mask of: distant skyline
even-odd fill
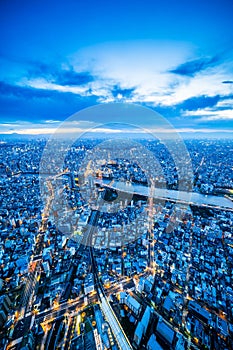
[[[229,1],[152,1],[80,1],[74,0],[66,1],[22,0],[18,2],[2,0],[0,4],[1,47],[0,52],[0,134],[49,134],[71,115],[84,108],[110,102],[136,103],[153,109],[161,114],[181,133],[224,134],[231,132],[233,123],[233,3]],[[155,121],[151,120],[151,129]]]

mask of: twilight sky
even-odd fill
[[[135,103],[152,108],[163,115],[178,131],[217,132],[232,131],[233,118],[233,2],[229,0],[205,1],[198,0],[184,1],[165,0],[161,1],[153,0],[138,1],[127,0],[109,1],[71,0],[67,1],[41,0],[0,0],[0,11],[1,46],[0,51],[0,133],[49,133],[72,114],[84,108],[101,103],[116,102],[124,102]]]

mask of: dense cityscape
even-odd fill
[[[185,144],[188,151],[192,173],[187,174],[187,167],[180,171],[165,146],[157,140],[137,140],[139,151],[130,149],[131,159],[128,155],[129,147],[121,143],[120,150],[113,151],[104,144],[104,152],[98,149],[104,140],[84,138],[77,141],[67,152],[63,166],[59,169],[52,166],[50,173],[44,171],[44,164],[40,164],[47,140],[34,138],[10,139],[0,141],[0,267],[0,349],[146,349],[151,350],[214,349],[218,350],[233,349],[233,180],[232,163],[233,141],[229,139],[186,139]],[[148,158],[145,167],[140,166],[140,148],[149,150],[152,158]],[[184,193],[186,184],[191,198],[181,194],[178,200],[174,195],[181,187]],[[153,169],[153,157],[162,165],[159,169]],[[49,155],[46,162],[53,165],[53,154]],[[192,189],[187,183],[192,175]],[[148,187],[154,191],[146,193]]]

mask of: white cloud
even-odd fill
[[[200,117],[199,120],[201,121],[205,121],[224,120],[233,120],[233,109],[219,110],[214,109],[210,108],[205,108],[203,109],[199,109],[195,111],[187,111],[183,112],[183,116],[189,116]]]
[[[89,47],[81,50],[70,58],[70,63],[77,72],[88,72],[96,79],[81,86],[63,86],[41,78],[20,81],[19,84],[25,86],[30,86],[34,88],[64,92],[68,92],[85,97],[95,95],[100,103],[107,103],[117,101],[140,103],[147,103],[155,106],[172,107],[186,100],[194,97],[205,96],[209,97],[218,95],[225,96],[232,94],[232,84],[223,84],[222,82],[228,80],[233,71],[232,63],[229,61],[219,64],[198,73],[193,77],[179,75],[170,72],[174,69],[185,62],[199,59],[195,48],[186,43],[154,41],[137,41],[117,43],[107,43]],[[206,120],[225,119],[232,119],[230,108],[233,100],[220,100],[216,107],[219,111],[206,109],[194,111],[186,111],[183,116],[193,116],[206,117]],[[125,89],[134,89],[131,95],[125,97],[120,92],[113,97],[113,90],[115,86]]]
[[[53,120],[49,119],[51,120],[45,120],[44,122],[47,124],[57,124],[61,122],[57,120]]]
[[[216,107],[225,108],[232,108],[233,110],[233,99],[226,99],[219,101],[216,106]]]
[[[72,62],[78,70],[81,66],[84,70],[88,70],[98,79],[91,84],[99,90],[101,85],[106,87],[106,94],[102,95],[101,102],[106,97],[106,101],[112,101],[111,89],[114,84],[118,84],[123,88],[130,88],[135,87],[134,95],[127,101],[136,102],[147,102],[154,103],[154,105],[173,106],[187,99],[204,95],[208,96],[223,95],[227,95],[232,92],[232,88],[231,84],[222,84],[222,81],[229,79],[230,73],[233,71],[232,62],[226,62],[205,70],[192,77],[170,73],[170,71],[181,64],[198,58],[194,48],[187,44],[176,42],[139,41],[135,42],[125,42],[117,44],[102,44],[84,49],[76,54],[73,58]]]
[[[125,89],[134,87],[136,89],[132,101],[136,100],[137,102],[144,101],[147,96],[153,96],[152,101],[155,100],[156,94],[158,98],[162,94],[172,93],[172,88],[177,82],[179,78],[167,72],[191,57],[190,56],[192,50],[189,45],[183,43],[175,42],[147,41],[134,41],[136,42],[109,43],[98,45],[84,49],[76,54],[72,59],[72,63],[77,70],[80,70],[80,66],[84,71],[90,71],[91,74],[96,77],[95,81],[91,83],[91,87],[95,92],[105,88],[106,90],[101,99],[103,101],[106,95],[107,100],[112,99],[111,90],[114,85],[118,85],[122,88]]]
[[[165,105],[170,106],[180,103],[187,99],[204,95],[209,96],[214,96],[219,95],[226,96],[232,93],[232,87],[228,84],[222,84],[222,82],[229,74],[230,67],[224,65],[220,65],[214,68],[210,68],[203,72],[198,73],[195,77],[189,78],[181,78],[178,84],[170,96],[165,96],[161,98],[161,104]]]
[[[136,127],[130,124],[127,129],[123,126],[121,127],[115,124],[114,123],[111,127],[102,123],[102,126],[96,126],[94,122],[72,120],[74,121],[65,121],[65,123],[56,121],[56,123],[41,123],[23,122],[19,121],[16,123],[0,123],[0,133],[8,135],[15,133],[22,135],[47,135],[56,134],[57,136],[70,135],[75,138],[80,138],[83,134],[87,135],[96,134],[114,134],[123,135],[126,133],[133,135],[134,134],[146,136],[150,137],[152,135],[160,135],[170,138],[173,134],[176,138],[178,133],[182,134],[185,133],[202,133],[213,132],[211,133],[220,132],[231,132],[231,130],[223,129],[194,128],[191,127],[175,128],[170,127],[166,124],[162,126],[159,125],[150,127],[146,126]],[[204,120],[207,120],[204,118],[209,118],[209,120],[221,119],[220,116],[216,117],[211,110],[206,109],[197,111],[196,110],[195,116],[199,117]],[[191,112],[187,112],[186,116],[191,115]],[[231,113],[230,119],[233,119],[233,114]]]
[[[19,82],[19,85],[22,86],[29,86],[33,88],[45,90],[50,90],[62,92],[72,92],[70,93],[81,95],[86,94],[88,87],[86,86],[64,86],[50,82],[51,81],[48,81],[44,78],[30,79],[28,80],[24,78],[24,79]]]

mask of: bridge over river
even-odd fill
[[[97,180],[95,184],[105,187],[123,192],[126,192],[130,194],[136,194],[141,195],[147,197],[151,196],[162,200],[167,200],[189,205],[196,205],[194,206],[213,208],[221,210],[233,211],[233,202],[228,198],[224,196],[206,195],[194,192],[178,191],[159,188],[154,188],[153,194],[151,192],[151,188],[140,184],[127,183],[118,181],[111,181],[109,184],[109,181],[104,179],[102,180]]]

